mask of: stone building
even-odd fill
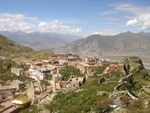
[[[13,68],[15,67],[11,68],[11,73],[12,73],[18,76],[23,75],[23,69],[21,68]]]
[[[92,57],[94,58],[84,58],[81,62],[77,62],[75,67],[79,69],[80,69],[81,72],[87,76],[85,77],[92,76],[93,76],[95,72],[95,69],[103,65],[101,60],[98,59],[98,58]]]
[[[8,99],[12,99],[16,91],[16,88],[5,87],[1,87],[0,90],[0,102],[1,102]]]
[[[121,64],[110,64],[104,71],[103,73],[107,73],[118,72],[123,72],[123,65]]]
[[[85,82],[85,78],[84,77],[80,77],[70,76],[70,78],[68,80],[68,85],[67,83],[68,90],[73,90],[77,89]]]

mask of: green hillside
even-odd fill
[[[24,59],[35,60],[39,60],[46,59],[51,55],[53,55],[53,52],[49,51],[42,50],[40,51],[36,51],[28,47],[23,46],[15,43],[15,42],[12,41],[7,39],[5,36],[1,35],[0,36],[0,58],[4,58],[5,57],[9,59],[26,60]]]
[[[22,46],[19,45],[10,40],[9,40],[5,37],[1,35],[0,36],[0,56],[4,56],[9,57],[16,55],[16,56],[20,56],[26,53],[27,53],[34,51],[30,48]]]
[[[150,93],[148,92],[143,91],[143,87],[150,85],[150,83],[148,79],[150,76],[148,72],[144,68],[142,62],[139,58],[135,57],[131,57],[124,60],[124,66],[128,65],[129,69],[128,71],[135,71],[139,70],[138,73],[133,74],[133,82],[130,84],[126,84],[117,91],[116,88],[119,84],[119,80],[125,76],[123,73],[117,72],[109,74],[102,74],[101,76],[97,75],[93,77],[88,79],[81,87],[80,89],[75,91],[64,93],[60,93],[53,98],[55,99],[44,107],[49,110],[52,113],[56,112],[59,113],[112,113],[113,109],[109,107],[111,106],[110,105],[114,104],[115,101],[114,98],[111,98],[110,95],[114,94],[120,91],[125,91],[127,90],[134,95],[139,98],[143,98],[143,100],[138,103],[137,107],[132,105],[138,102],[134,101],[128,105],[129,106],[125,109],[129,112],[127,113],[132,113],[132,109],[136,109],[136,113],[141,113],[140,111],[142,111],[142,113],[147,113],[147,109],[143,108],[140,107],[139,104],[144,105],[143,102],[144,99],[149,99],[150,97]],[[102,71],[98,73],[102,73],[105,67],[99,67],[100,68],[98,69]],[[100,81],[102,77],[106,77],[104,81]],[[125,101],[123,102],[127,102],[126,99],[128,98],[124,97]],[[121,112],[116,112],[119,113]]]

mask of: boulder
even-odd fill
[[[137,57],[129,57],[125,59],[122,61],[122,62],[124,66],[124,70],[127,76],[129,73],[134,73],[142,69],[144,69],[144,67],[141,59]]]

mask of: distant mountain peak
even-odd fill
[[[133,33],[129,31],[112,36],[92,35],[91,35],[84,39],[75,41],[70,44],[67,45],[62,48],[61,48],[56,52],[63,53],[71,53],[76,54],[80,56],[86,56],[93,55],[98,57],[103,56],[126,56],[131,55],[135,56],[138,55],[142,56],[141,55],[145,56],[150,55],[150,44],[149,46],[150,40],[150,35],[145,35],[148,33],[140,33],[140,36],[139,33]]]

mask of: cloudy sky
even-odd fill
[[[122,32],[128,31],[135,32],[139,32],[143,31],[148,32],[150,31],[150,0],[0,0],[0,31],[10,31],[39,32],[50,32],[70,34],[81,35],[88,35],[94,33],[98,33],[104,35],[113,35]]]

